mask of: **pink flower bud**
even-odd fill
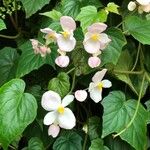
[[[57,137],[60,131],[60,127],[57,125],[54,124],[50,125],[50,126],[48,130],[48,135],[50,135],[54,138]]]
[[[51,52],[50,48],[49,48],[45,46],[40,46],[40,53],[42,57],[45,57],[46,53],[50,53]]]
[[[88,63],[91,68],[95,68],[99,66],[101,62],[101,61],[99,57],[97,57],[93,56],[95,57],[91,57],[88,59]]]
[[[75,93],[75,97],[78,101],[82,102],[86,100],[85,99],[87,98],[87,92],[84,90],[77,90]]]
[[[69,65],[69,61],[70,61],[68,56],[58,56],[55,60],[55,62],[58,66],[64,68],[62,67],[67,67]]]

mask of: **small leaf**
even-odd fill
[[[36,100],[32,95],[28,93],[24,93],[25,85],[24,81],[20,79],[15,79],[3,85],[0,89],[0,134],[0,143],[2,143],[3,148],[6,149],[7,149],[8,145],[19,136],[21,136],[21,134],[28,125],[35,119],[37,112],[37,105]]]
[[[11,47],[7,47],[3,48],[0,52],[0,85],[4,84],[7,81],[15,77],[17,65],[18,60],[19,56],[17,53],[16,49],[10,48]]]
[[[6,26],[3,20],[1,18],[0,20],[0,30],[6,29]]]
[[[102,14],[102,19],[103,17],[103,13],[98,13],[97,10],[98,9],[94,6],[88,6],[81,8],[81,12],[79,14],[76,18],[76,20],[81,22],[81,26],[83,31],[86,32],[84,31],[88,28],[87,27],[96,22],[100,22],[101,21],[102,23],[101,14]]]
[[[26,18],[28,18],[33,14],[35,13],[42,8],[42,7],[50,2],[50,0],[32,0],[32,2],[29,0],[21,0],[22,3],[25,9],[26,13]]]
[[[30,139],[28,143],[28,148],[26,149],[31,150],[45,150],[44,146],[42,142],[39,138],[35,137],[34,137]]]
[[[69,93],[70,88],[70,84],[69,77],[66,73],[62,72],[60,73],[59,73],[57,77],[50,80],[48,85],[48,89],[51,90],[55,91],[55,92],[59,93],[62,98]]]
[[[105,9],[109,12],[110,12],[114,13],[119,14],[118,8],[120,7],[113,2],[109,2],[111,3],[108,3],[106,8]]]
[[[39,68],[43,65],[45,64],[49,64],[54,67],[54,61],[56,56],[56,52],[55,49],[51,48],[52,49],[51,53],[46,55],[46,57],[41,57],[41,55],[39,54],[35,54],[30,41],[29,41],[25,43],[19,48],[23,51],[22,52],[21,57],[20,57],[17,70],[16,77],[21,77],[29,73],[34,70],[38,69]]]
[[[58,10],[57,12],[54,8],[52,11],[43,13],[40,13],[40,15],[43,15],[48,17],[54,20],[54,21],[58,21],[62,15]]]
[[[68,150],[66,149],[71,150],[81,150],[82,148],[82,147],[81,143],[82,139],[76,132],[71,131],[67,132],[64,132],[66,133],[57,138],[55,142],[54,141],[53,150]]]
[[[91,117],[90,119],[89,117],[88,126],[88,133],[90,137],[91,140],[95,139],[101,136],[101,122],[99,117]]]
[[[121,30],[115,28],[112,28],[108,29],[107,33],[110,38],[112,41],[108,44],[107,48],[103,51],[102,52],[101,57],[102,61],[102,65],[101,63],[102,67],[104,64],[110,63],[116,65],[120,56],[123,46],[127,45],[126,44],[126,39],[122,32],[121,31]]]
[[[136,101],[132,99],[126,101],[125,94],[120,91],[113,91],[115,92],[111,92],[108,96],[104,98],[102,104],[104,108],[103,121],[103,130],[102,137],[104,137],[112,133],[118,133],[125,128],[127,129],[120,135],[121,138],[126,141],[137,150],[142,150],[146,149],[147,144],[146,127],[146,126],[148,115],[147,111],[144,108],[140,103],[137,113],[133,122],[128,128],[126,128],[127,125],[131,120],[132,119],[136,109],[137,105],[137,101]]]
[[[95,139],[91,141],[91,145],[89,149],[90,150],[109,150],[107,147],[103,145],[103,140],[99,138],[98,138],[96,139]]]
[[[150,45],[150,20],[142,19],[136,16],[130,16],[126,18],[125,21],[125,25],[127,29],[134,38],[143,44],[147,44]]]

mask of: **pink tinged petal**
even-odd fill
[[[106,30],[107,26],[106,24],[102,23],[96,23],[92,24],[92,25],[88,27],[88,32],[95,33],[100,33]]]
[[[92,37],[93,33],[87,32],[86,34],[85,32],[84,38],[84,42],[83,43],[90,39]]]
[[[74,96],[72,95],[67,95],[63,98],[62,102],[62,106],[65,107],[69,105],[74,99]]]
[[[58,66],[64,68],[62,67],[67,67],[69,65],[69,61],[70,61],[68,56],[60,56],[56,58],[55,61],[55,62]]]
[[[91,40],[93,39],[89,39],[85,42],[83,42],[84,48],[88,53],[93,54],[98,52],[100,48],[100,43],[97,39],[97,41]]]
[[[105,44],[111,42],[111,40],[108,36],[107,34],[103,33],[101,33],[100,36],[100,43]]]
[[[149,11],[150,13],[150,3],[149,5],[143,6],[142,7],[143,11],[148,13]]]
[[[150,0],[136,0],[139,4],[144,5],[148,5],[150,2]]]
[[[58,118],[58,122],[60,127],[66,129],[71,129],[75,126],[76,122],[76,121],[75,117],[73,113],[69,108],[65,108],[64,111],[64,113],[59,115]]]
[[[50,48],[49,48],[45,46],[40,46],[40,48],[39,48],[41,56],[44,57],[46,56],[46,54],[51,52]]]
[[[90,93],[90,98],[96,103],[97,103],[102,100],[102,90],[99,90],[96,86]]]
[[[64,36],[60,34],[59,34],[57,38],[57,42],[59,49],[63,50],[61,51],[69,52],[73,50],[75,48],[76,42],[75,38],[71,36],[70,38],[64,38]]]
[[[45,29],[40,29],[41,32],[46,33],[53,33],[54,31],[52,29],[48,28],[43,28]]]
[[[94,76],[93,75],[92,80],[95,84],[96,83],[102,82],[101,81],[105,75],[107,71],[107,69],[104,69],[101,71],[96,72]]]
[[[112,84],[109,80],[103,80],[101,81],[102,83],[104,88],[109,88],[113,85]]]
[[[60,131],[60,127],[57,125],[54,124],[50,125],[50,126],[48,130],[48,135],[50,135],[54,138],[56,138],[58,135]]]
[[[75,97],[78,101],[82,102],[86,100],[87,96],[87,92],[84,90],[77,90],[75,93]]]
[[[62,27],[62,28],[65,32],[66,30],[69,31],[74,31],[76,28],[76,24],[72,17],[66,16],[62,16],[60,19],[60,23]]]
[[[107,43],[100,43],[100,50],[104,50],[108,45]]]
[[[54,123],[55,119],[56,121],[57,113],[54,111],[47,113],[45,117],[44,118],[44,125],[52,125],[50,124]]]
[[[61,98],[58,93],[57,93],[53,91],[48,91],[43,94],[41,104],[44,109],[48,111],[56,110],[61,103]]]
[[[101,62],[101,61],[99,57],[90,57],[88,60],[88,64],[91,68],[95,68],[99,66]]]

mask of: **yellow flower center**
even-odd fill
[[[48,38],[53,39],[55,39],[56,38],[54,33],[50,33],[49,35],[48,33]]]
[[[65,31],[63,32],[61,32],[64,37],[64,38],[68,38],[70,34],[68,33],[70,32]]]
[[[95,41],[99,40],[99,38],[100,38],[98,34],[93,34],[91,37],[91,39]]]
[[[103,87],[103,83],[101,81],[97,86],[97,88],[101,91]]]
[[[57,110],[60,114],[63,114],[64,112],[64,107],[63,106],[59,106]]]

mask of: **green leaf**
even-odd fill
[[[149,100],[145,102],[145,104],[147,108],[148,113],[148,117],[147,124],[150,124],[150,100]]]
[[[102,64],[101,63],[102,67],[104,64],[110,63],[116,65],[120,56],[122,49],[126,44],[126,39],[122,32],[121,31],[121,30],[115,28],[111,28],[109,29],[108,29],[107,33],[111,40],[112,40],[108,45],[106,49],[102,52],[101,56]]]
[[[96,7],[99,7],[103,5],[98,1],[100,0],[62,0],[62,7],[63,15],[68,15],[74,17],[72,18],[76,18],[79,13],[81,8],[88,5],[92,5]]]
[[[42,65],[47,64],[48,64],[54,67],[54,61],[56,57],[56,53],[55,49],[52,48],[54,47],[51,47],[52,51],[51,53],[46,55],[46,57],[41,57],[41,55],[39,54],[35,54],[30,41],[29,41],[25,43],[19,48],[23,51],[22,52],[21,57],[20,57],[17,70],[16,77],[20,77],[19,78],[31,72],[32,71],[37,69],[41,67]]]
[[[101,122],[100,118],[95,116],[96,117],[93,117],[89,118],[88,123],[88,133],[90,137],[91,140],[95,139],[101,136]]]
[[[32,2],[29,0],[21,0],[22,3],[25,9],[26,13],[26,18],[28,18],[33,14],[35,13],[42,8],[42,7],[50,2],[50,0],[32,0]]]
[[[39,138],[35,137],[34,137],[29,140],[29,141],[27,150],[45,150],[44,146],[42,142]]]
[[[102,22],[101,17],[101,13],[99,13],[97,12],[97,8],[94,6],[88,6],[81,8],[81,12],[79,14],[76,18],[76,20],[81,22],[81,26],[84,32],[87,28],[87,27],[96,22]],[[103,17],[103,14],[102,15]]]
[[[60,94],[61,98],[62,97],[66,96],[69,92],[70,88],[70,84],[69,77],[66,73],[62,72],[60,73],[59,73],[57,77],[50,80],[48,85],[48,89],[56,92]]]
[[[0,20],[0,30],[6,29],[6,26],[3,20],[1,18]]]
[[[0,134],[0,143],[2,143],[3,148],[6,149],[9,144],[19,136],[21,135],[21,134],[28,125],[35,119],[37,111],[37,105],[36,100],[32,95],[28,93],[24,93],[25,85],[24,81],[20,79],[14,79],[9,82],[3,85],[0,89]]]
[[[96,139],[95,139],[91,141],[91,145],[89,149],[90,150],[109,150],[107,147],[103,145],[103,140],[99,138],[98,138]]]
[[[54,21],[58,21],[62,15],[58,10],[57,12],[54,8],[53,10],[48,12],[42,13],[39,14],[42,15],[43,15],[48,17],[54,20]]]
[[[71,131],[67,132],[61,136],[57,138],[55,142],[54,141],[53,150],[68,150],[66,149],[71,150],[81,150],[82,148],[82,147],[81,143],[82,139],[76,132]]]
[[[113,2],[109,2],[111,3],[108,3],[106,8],[105,9],[109,12],[110,12],[114,13],[119,14],[118,8],[120,7]]]
[[[142,19],[136,16],[130,16],[126,18],[125,21],[125,25],[127,29],[134,38],[143,44],[147,44],[150,45],[150,20]]]
[[[4,84],[7,81],[15,77],[17,63],[19,56],[16,51],[15,49],[8,47],[4,48],[0,51],[0,85]]]
[[[148,119],[148,114],[142,105],[140,104],[136,115],[134,121],[133,119],[133,123],[127,128],[126,129],[127,124],[131,121],[136,110],[137,105],[137,101],[136,101],[132,99],[126,101],[126,99],[125,94],[120,91],[113,91],[115,92],[111,92],[108,96],[104,98],[102,104],[104,108],[103,121],[103,130],[102,137],[104,137],[110,134],[115,132],[118,133],[125,128],[126,128],[125,132],[123,132],[120,136],[122,139],[126,141],[137,150],[142,150],[146,149],[147,144],[146,129],[147,117]]]

